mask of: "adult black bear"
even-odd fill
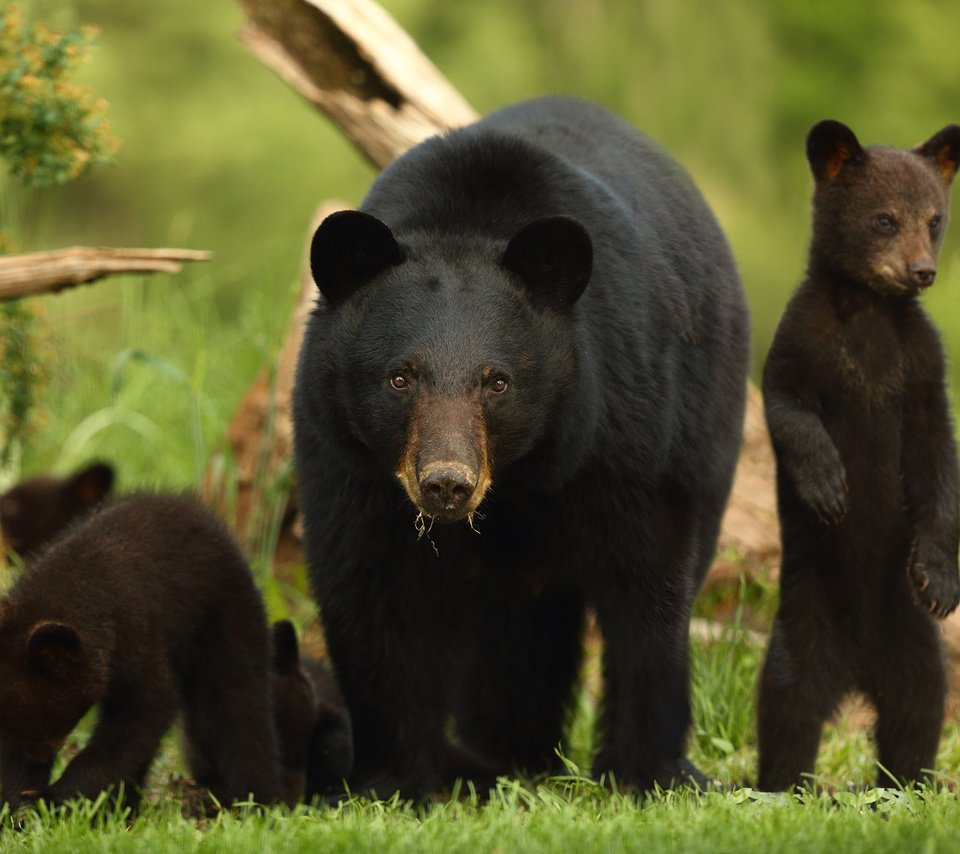
[[[945,387],[944,357],[938,335],[916,298],[934,280],[936,256],[947,224],[950,185],[960,160],[960,126],[949,126],[912,151],[881,147],[862,148],[852,131],[836,121],[823,121],[811,129],[806,152],[815,178],[813,234],[806,278],[792,298],[779,325],[764,370],[765,409],[777,459],[777,484],[783,548],[781,598],[758,693],[759,788],[782,789],[799,784],[814,768],[822,726],[847,691],[862,690],[878,710],[876,733],[881,784],[916,779],[934,763],[943,718],[946,678],[936,619],[950,613],[960,600],[957,558],[960,524],[957,454]]]
[[[106,463],[94,463],[64,478],[48,475],[41,475],[29,478],[15,485],[0,496],[0,523],[4,544],[26,558],[50,541],[71,523],[91,511],[108,496],[113,487],[115,476],[113,468]]]
[[[123,500],[84,521],[30,563],[0,609],[0,796],[14,807],[24,799],[44,798],[54,804],[78,795],[94,798],[103,790],[124,783],[128,801],[134,803],[162,737],[181,709],[194,773],[224,805],[252,794],[263,803],[279,798],[278,758],[270,692],[270,645],[262,600],[243,557],[224,526],[197,501],[183,497],[142,495]],[[55,783],[48,780],[59,747],[87,711],[96,704],[98,719],[87,745],[73,758]]]
[[[689,719],[687,643],[690,606],[712,555],[740,444],[748,354],[748,313],[729,247],[703,199],[680,167],[636,130],[598,105],[552,96],[509,107],[472,126],[425,141],[390,166],[376,181],[359,211],[336,212],[321,224],[312,243],[312,269],[322,297],[308,324],[295,387],[296,464],[312,583],[322,611],[329,649],[354,729],[353,790],[416,796],[440,787],[451,754],[445,739],[451,717],[458,748],[481,759],[484,768],[538,772],[553,768],[579,667],[585,606],[595,607],[605,640],[602,733],[594,770],[641,787],[704,779],[682,756]]]

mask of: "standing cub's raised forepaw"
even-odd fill
[[[797,491],[802,500],[815,512],[823,524],[834,525],[843,521],[849,510],[849,490],[843,464],[837,459],[831,464],[820,462],[815,465],[806,466],[795,474],[795,479]]]
[[[913,590],[914,599],[918,606],[940,619],[945,618],[955,610],[960,602],[960,578],[955,560],[951,562],[937,550],[926,548],[919,543],[915,543],[908,562],[908,574]]]

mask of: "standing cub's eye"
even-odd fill
[[[887,231],[892,231],[896,229],[896,221],[891,215],[883,213],[877,216],[875,221],[877,226],[882,230]]]
[[[931,233],[935,234],[939,230],[941,223],[941,215],[935,215],[929,220],[928,227]]]

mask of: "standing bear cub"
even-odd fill
[[[307,327],[295,387],[295,456],[312,583],[322,612],[330,653],[355,734],[351,790],[414,797],[436,790],[476,762],[476,775],[554,770],[581,658],[585,607],[594,606],[604,638],[602,731],[594,771],[638,787],[706,781],[683,757],[689,721],[688,628],[691,603],[711,559],[740,444],[748,355],[748,322],[744,296],[728,245],[709,209],[685,172],[648,139],[600,106],[570,98],[550,97],[508,107],[471,126],[429,139],[402,156],[377,179],[359,210],[334,213],[319,226],[310,259],[321,297]]]
[[[813,230],[806,278],[792,298],[778,328],[764,370],[763,387],[767,419],[777,459],[777,485],[783,549],[781,599],[758,691],[759,788],[784,789],[801,783],[813,770],[823,724],[846,693],[861,690],[875,706],[879,783],[914,780],[933,767],[944,714],[946,679],[937,620],[952,612],[960,600],[958,462],[945,385],[945,359],[938,336],[917,298],[934,281],[936,256],[947,224],[950,186],[960,160],[960,126],[950,125],[911,151],[882,147],[862,148],[852,131],[836,121],[814,125],[807,139],[807,154],[814,177]]]
[[[124,784],[127,800],[134,804],[161,740],[181,710],[194,773],[224,805],[252,794],[261,803],[279,798],[278,760],[270,693],[270,645],[263,604],[245,560],[224,526],[197,501],[183,497],[142,495],[127,499],[94,514],[44,551],[26,569],[0,608],[0,796],[12,806],[40,798],[56,804],[76,796],[95,798],[101,791]],[[82,717],[95,705],[99,713],[90,739],[53,784],[49,780],[56,753]]]

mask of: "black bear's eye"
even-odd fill
[[[888,231],[892,231],[896,229],[896,221],[891,215],[884,213],[878,215],[876,218],[876,224],[881,230]]]
[[[488,387],[490,391],[497,394],[501,394],[507,390],[508,382],[504,377],[495,377],[489,382]]]
[[[402,373],[396,373],[391,376],[390,382],[392,387],[397,390],[406,390],[409,386],[409,382],[406,376]]]

